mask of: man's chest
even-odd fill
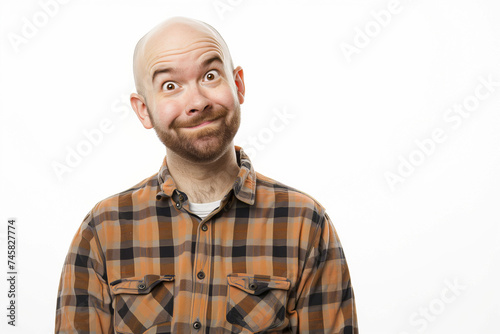
[[[119,333],[143,333],[149,328],[177,328],[177,332],[196,331],[202,328],[224,329],[228,332],[256,332],[284,325],[286,308],[290,293],[300,274],[300,236],[290,227],[268,219],[244,220],[226,220],[218,218],[202,222],[195,219],[173,222],[152,221],[146,223],[120,227],[113,233],[121,238],[106,250],[106,267],[114,311],[115,324]]]

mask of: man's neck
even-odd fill
[[[232,146],[220,157],[214,161],[206,163],[194,162],[188,160],[167,149],[167,165],[170,173],[175,181],[177,188],[188,196],[190,202],[201,203],[213,202],[222,199],[232,187],[240,169],[238,165],[234,146]]]

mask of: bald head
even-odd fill
[[[165,55],[174,54],[182,51],[201,40],[211,40],[221,48],[223,60],[227,67],[227,70],[233,71],[233,65],[229,50],[224,40],[217,30],[204,22],[188,18],[180,17],[175,17],[166,20],[155,27],[140,39],[136,45],[133,58],[133,70],[136,89],[139,94],[144,96],[148,87],[147,83],[152,74],[151,70],[155,63],[155,60]]]

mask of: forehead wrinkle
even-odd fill
[[[201,48],[196,47],[196,44],[205,43],[205,41],[199,41],[190,44],[185,48],[174,50],[170,50],[162,52],[157,54],[147,63],[146,68],[148,68],[150,77],[158,67],[161,67],[156,65],[160,64],[173,62],[173,60],[165,59],[167,57],[172,57],[189,54],[197,51]],[[220,49],[219,44],[214,47],[206,46],[211,49],[204,52],[200,57],[207,53],[212,52],[216,52],[220,57],[224,64],[225,61],[224,52]]]
[[[199,44],[206,43],[208,48],[212,43],[219,50],[223,51],[223,48],[219,42],[216,39],[212,38],[204,38],[199,40],[198,40],[191,43],[184,47],[172,49],[157,53],[155,58],[157,58],[160,56],[176,55],[189,52],[191,51],[195,51],[197,48],[197,44]],[[149,50],[150,53],[154,51],[154,47],[149,49],[153,49],[153,50]]]
[[[198,68],[202,68],[208,66],[205,63],[207,59],[214,58],[210,63],[216,62],[217,61],[224,66],[224,61],[222,56],[220,52],[216,52],[216,50],[212,50],[202,54],[199,58],[200,61],[195,63],[189,64],[195,66]],[[156,71],[160,70],[168,69],[169,72],[182,72],[183,68],[169,67],[168,64],[174,62],[170,60],[166,60],[160,59],[157,62],[153,63],[150,72],[152,77]],[[208,56],[204,55],[208,54]],[[214,56],[217,55],[217,57]],[[189,66],[192,67],[194,66]]]

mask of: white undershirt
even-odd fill
[[[216,201],[208,203],[194,203],[190,202],[189,205],[190,211],[198,216],[203,219],[214,210],[220,206],[221,200]]]

